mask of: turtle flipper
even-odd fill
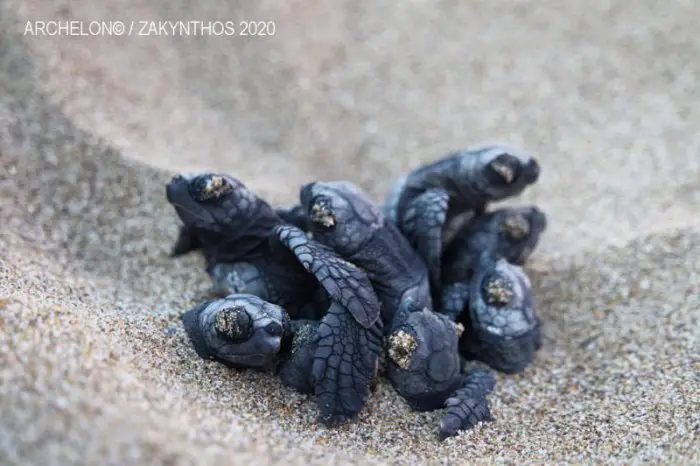
[[[405,210],[401,215],[400,228],[427,264],[430,274],[432,288],[436,291],[440,289],[440,278],[443,228],[445,224],[447,215],[449,196],[445,190],[439,189],[430,189],[410,201]]]
[[[448,317],[453,321],[457,321],[460,315],[465,309],[468,304],[469,296],[469,283],[458,282],[445,286],[442,290],[442,300],[440,312]]]
[[[328,425],[335,425],[354,418],[364,405],[371,380],[375,377],[382,340],[381,327],[375,325],[368,329],[359,326],[344,306],[333,301],[326,317],[321,322],[318,329],[318,346],[314,356],[312,375],[320,413],[319,420]]]
[[[331,304],[318,329],[318,346],[314,354],[312,377],[321,413],[320,421],[327,424],[336,424],[352,418],[360,411],[364,404],[364,399],[369,390],[369,384],[375,373],[381,348],[382,324],[378,299],[366,275],[354,265],[342,259],[332,250],[308,238],[302,230],[291,225],[277,225],[275,232],[280,241],[294,253],[305,268],[315,276],[328,293]]]
[[[471,429],[480,422],[489,422],[494,420],[489,407],[486,397],[493,389],[495,385],[495,379],[492,372],[482,369],[473,369],[463,375],[462,386],[445,401],[446,413],[439,427],[439,436],[441,441],[458,433],[458,431]]]
[[[308,238],[302,230],[292,225],[278,225],[275,230],[279,240],[295,254],[305,269],[312,273],[326,290],[331,299],[341,304],[361,326],[367,329],[375,325],[381,325],[379,303],[375,293],[366,274],[354,265],[343,259],[331,249],[320,244]]]
[[[194,230],[181,225],[178,237],[171,249],[169,256],[172,258],[178,257],[199,249],[203,247]]]

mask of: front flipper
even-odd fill
[[[495,379],[492,372],[482,369],[473,369],[463,375],[462,386],[449,398],[445,401],[446,413],[440,425],[439,432],[439,437],[441,441],[458,433],[458,431],[471,429],[480,422],[489,422],[494,420],[489,408],[486,396],[495,388]]]
[[[445,315],[453,321],[456,321],[465,309],[468,304],[469,294],[469,286],[467,283],[457,282],[445,286],[442,291],[442,300],[440,312]]]
[[[354,418],[364,405],[370,383],[376,374],[378,363],[378,356],[381,349],[381,327],[375,325],[368,329],[360,327],[343,305],[333,301],[326,317],[321,322],[318,329],[318,346],[314,356],[312,374],[320,412],[319,420],[328,425],[335,425]]]
[[[332,302],[318,329],[318,347],[314,355],[312,376],[320,410],[320,421],[326,424],[336,424],[353,418],[363,407],[371,379],[375,376],[381,346],[382,324],[378,300],[367,277],[360,269],[339,257],[334,251],[309,239],[302,230],[290,225],[279,225],[275,231],[281,242],[292,250],[304,267],[315,276],[328,293]]]
[[[180,228],[178,237],[169,254],[170,258],[175,258],[196,250],[200,249],[202,245],[195,231],[184,226],[181,226]]]
[[[406,207],[404,212],[400,213],[400,228],[407,237],[413,246],[425,261],[430,273],[432,289],[436,291],[440,289],[440,277],[443,227],[445,225],[448,207],[449,195],[444,189],[430,189],[410,201]]]
[[[308,238],[302,230],[291,225],[278,225],[275,229],[276,234],[282,243],[294,253],[306,270],[312,273],[326,290],[332,300],[336,301],[346,308],[358,323],[363,327],[367,329],[380,322],[379,302],[366,274],[353,264],[343,259],[331,249],[319,243]]]

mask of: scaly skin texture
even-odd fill
[[[455,324],[442,315],[415,306],[409,298],[396,314],[391,330],[386,339],[386,345],[388,356],[388,375],[398,393],[403,397],[413,409],[423,411],[432,410],[440,408],[447,396],[457,388],[461,367],[461,361],[457,351],[458,341],[457,330]]]
[[[366,275],[354,265],[341,258],[332,250],[309,239],[304,231],[291,225],[280,225],[274,230],[282,243],[292,250],[304,267],[315,275],[330,297],[331,305],[317,330],[318,340],[312,367],[312,376],[323,422],[327,424],[336,424],[353,418],[364,405],[370,382],[375,376],[381,344],[383,325],[380,315],[378,300]]]
[[[392,187],[387,197],[384,209],[388,216],[398,227],[425,260],[429,268],[432,286],[437,292],[440,287],[441,256],[445,246],[444,235],[456,229],[453,223],[463,219],[466,212],[472,212],[476,215],[483,214],[488,203],[498,201],[518,195],[528,186],[536,182],[539,177],[540,169],[538,162],[527,153],[506,145],[492,144],[452,153],[430,164],[421,167],[400,178]]]
[[[489,422],[493,420],[486,397],[493,389],[495,385],[495,379],[492,373],[483,369],[473,369],[462,375],[460,382],[460,388],[449,398],[445,401],[446,413],[439,427],[439,439],[443,440],[454,435],[460,430],[466,430],[474,427],[480,422]]]
[[[508,262],[518,265],[523,265],[535,249],[539,240],[547,225],[546,215],[534,205],[501,209],[490,212],[473,219],[457,232],[455,238],[443,254],[441,280],[443,284],[441,304],[441,312],[456,320],[467,305],[465,299],[468,295],[467,289],[474,273],[482,251],[490,251],[493,259],[505,258]]]
[[[388,337],[388,366],[389,376],[400,395],[404,397],[411,408],[418,411],[429,411],[443,407],[447,408],[438,432],[441,441],[461,431],[473,428],[476,424],[493,420],[490,412],[486,395],[492,391],[495,385],[495,380],[491,372],[481,369],[477,369],[464,373],[461,359],[454,349],[457,344],[459,329],[445,316],[431,312],[426,309],[416,309],[410,301],[402,308],[397,315],[407,312],[408,316],[395,319],[402,323],[394,327]]]
[[[506,373],[515,373],[523,371],[534,359],[535,352],[541,347],[540,321],[535,312],[530,281],[519,266],[511,264],[504,258],[494,260],[486,250],[481,254],[475,275],[467,287],[462,288],[463,295],[458,298],[467,304],[468,312],[462,312],[460,320],[465,329],[460,341],[460,350],[465,357],[484,362],[494,369]]]
[[[416,306],[432,309],[428,273],[425,263],[395,226],[389,222],[379,208],[355,185],[346,181],[309,183],[300,189],[300,199],[311,221],[313,239],[331,248],[345,259],[362,269],[368,276],[382,305],[382,319],[386,326],[391,324],[395,313],[405,299],[411,298]]]
[[[381,342],[382,324],[379,314],[379,303],[365,274],[342,259],[332,251],[309,239],[303,231],[284,222],[267,203],[248,190],[240,181],[223,174],[206,173],[192,177],[176,176],[167,186],[165,194],[184,224],[185,233],[181,232],[176,249],[183,254],[183,244],[201,249],[207,261],[207,269],[215,283],[213,288],[222,295],[254,293],[286,309],[293,318],[318,316],[308,311],[319,299],[319,285],[323,288],[330,299],[330,306],[321,312],[324,316],[317,331],[319,337],[312,367],[313,383],[320,411],[320,420],[327,424],[335,424],[353,418],[362,407],[376,368]]]
[[[319,242],[331,248],[343,257],[365,271],[371,282],[383,307],[382,317],[387,329],[384,347],[389,359],[389,378],[392,384],[414,409],[428,410],[440,408],[445,400],[460,386],[461,374],[456,327],[448,318],[432,312],[428,273],[425,263],[393,224],[387,220],[379,209],[358,187],[347,181],[309,183],[301,188],[300,198],[311,220],[313,237]]]
[[[286,312],[280,307],[267,302],[254,295],[241,294],[214,301],[205,301],[182,315],[183,324],[196,352],[200,357],[219,361],[230,367],[243,368],[258,368],[263,369],[272,367],[282,346],[282,339],[285,329],[289,324],[289,318]]]

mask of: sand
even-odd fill
[[[486,1],[401,2],[343,1],[332,7],[316,2],[241,2],[225,8],[206,2],[126,0],[111,8],[98,2],[6,1],[0,5],[0,435],[0,464],[178,464],[519,463],[700,463],[700,86],[700,43],[697,39],[698,2],[532,2]],[[491,400],[495,421],[440,444],[433,435],[441,413],[415,413],[383,382],[357,421],[333,430],[316,425],[314,402],[285,388],[272,375],[230,370],[195,357],[177,317],[204,294],[208,285],[199,257],[166,258],[179,224],[164,198],[164,184],[175,171],[215,169],[231,172],[273,203],[294,201],[299,184],[316,179],[352,179],[379,200],[394,176],[453,149],[491,140],[508,141],[534,152],[544,168],[540,182],[512,204],[535,203],[548,213],[550,226],[528,268],[546,341],[534,364],[520,376],[500,376]],[[273,20],[277,28],[273,37],[40,37],[22,34],[28,20]]]

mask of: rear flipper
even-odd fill
[[[453,321],[457,321],[459,317],[468,305],[469,295],[469,285],[466,283],[457,282],[448,285],[443,288],[442,293],[441,313],[445,315]]]
[[[447,192],[441,189],[430,189],[410,201],[404,212],[400,212],[400,229],[425,261],[429,269],[431,281],[431,287],[436,293],[440,286],[441,257],[443,249],[442,241],[443,229],[445,225],[448,207],[449,196]]]
[[[200,240],[194,231],[182,225],[180,228],[178,237],[169,254],[171,258],[182,256],[192,251],[199,250],[202,246]]]
[[[288,347],[288,353],[280,364],[278,374],[284,384],[293,388],[303,394],[312,394],[314,390],[313,382],[311,376],[314,357],[318,343],[318,335],[317,330],[320,322],[311,320],[302,319],[291,321],[290,330],[289,342],[284,345]]]
[[[380,325],[374,325],[369,328],[362,327],[344,307],[337,302],[333,302],[326,316],[321,322],[318,329],[318,346],[313,359],[312,375],[320,413],[319,420],[328,425],[335,425],[354,418],[365,404],[365,399],[368,394],[371,380],[376,376],[378,357],[381,347],[382,329]]]
[[[462,386],[451,396],[445,401],[446,413],[439,427],[439,437],[441,441],[456,434],[461,430],[469,430],[481,422],[489,422],[494,420],[489,408],[486,396],[495,388],[495,379],[492,372],[482,369],[472,369],[463,375]]]

